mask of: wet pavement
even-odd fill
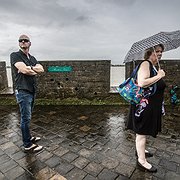
[[[32,134],[43,138],[37,143],[44,146],[43,150],[35,154],[29,153],[24,153],[22,145],[21,134],[19,126],[19,115],[17,106],[0,106],[0,180],[6,179],[29,180],[33,179],[44,180],[94,180],[121,180],[132,179],[147,180],[151,179],[155,180],[159,179],[176,180],[180,180],[180,148],[179,125],[178,121],[179,116],[174,117],[178,124],[177,126],[170,126],[177,129],[170,129],[171,134],[160,134],[156,139],[148,137],[147,145],[147,149],[154,153],[154,157],[147,159],[158,168],[158,173],[141,172],[136,166],[134,135],[125,129],[125,123],[128,107],[114,106],[35,106],[31,126]],[[167,133],[167,122],[165,122],[164,130]],[[173,120],[172,115],[171,118],[169,122]]]

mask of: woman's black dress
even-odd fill
[[[157,84],[157,88],[155,93],[151,96],[149,97],[148,102],[148,103],[144,109],[143,112],[141,112],[139,116],[136,115],[138,110],[139,106],[135,105],[132,104],[130,108],[129,117],[128,121],[127,122],[127,129],[131,129],[132,130],[136,133],[142,135],[150,135],[154,137],[161,131],[161,124],[162,110],[162,106],[163,100],[164,90],[166,86],[164,81],[161,79],[155,84]],[[153,72],[153,67],[151,67],[150,76],[152,77],[154,73]]]

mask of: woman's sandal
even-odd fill
[[[156,168],[153,166],[149,169],[145,167],[138,161],[137,162],[137,166],[141,169],[139,170],[146,171],[153,173],[157,172],[157,168]]]

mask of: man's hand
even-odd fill
[[[37,73],[41,73],[44,72],[44,69],[42,65],[38,64],[34,65],[36,66],[31,66],[31,69]]]

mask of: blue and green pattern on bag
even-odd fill
[[[120,95],[128,102],[132,104],[138,104],[140,103],[142,99],[146,98],[146,99],[150,96],[154,94],[156,90],[156,84],[155,84],[151,86],[146,88],[141,88],[143,87],[138,86],[137,81],[137,72],[141,64],[141,62],[133,71],[130,77],[121,84],[119,86],[117,89]]]

